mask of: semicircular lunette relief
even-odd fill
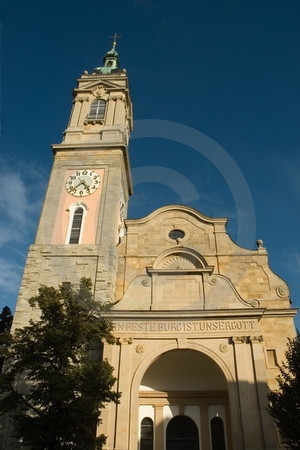
[[[172,248],[162,253],[158,256],[153,264],[152,269],[153,271],[158,270],[158,271],[163,270],[169,271],[178,270],[195,270],[200,272],[205,271],[212,272],[213,268],[212,266],[208,266],[204,258],[197,252],[193,250],[188,248],[183,247],[179,249],[177,248]]]
[[[197,261],[195,257],[193,255],[183,254],[173,254],[173,255],[166,257],[162,262],[161,260],[160,268],[163,269],[171,269],[175,270],[182,269],[192,269],[199,268],[200,266],[199,261]]]

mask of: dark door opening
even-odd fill
[[[166,450],[199,450],[199,436],[197,427],[194,421],[190,418],[186,416],[175,416],[169,423],[167,427],[166,434]]]

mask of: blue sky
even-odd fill
[[[0,278],[1,306],[7,304],[14,307],[28,246],[33,241],[42,201],[52,162],[50,144],[59,143],[68,120],[72,101],[71,92],[83,70],[99,66],[105,53],[111,46],[110,36],[116,31],[123,36],[118,43],[121,65],[128,70],[136,123],[130,150],[136,192],[130,202],[129,218],[140,217],[165,204],[185,203],[210,216],[229,217],[228,233],[240,244],[249,248],[256,248],[256,239],[262,239],[268,251],[271,268],[289,284],[294,307],[300,307],[300,243],[299,236],[300,208],[300,146],[299,125],[300,103],[300,32],[299,28],[300,4],[297,0],[208,1],[156,0],[117,0],[113,2],[40,1],[23,2],[12,0],[2,7],[1,20],[1,156],[2,204],[0,220]],[[177,132],[175,139],[170,139],[173,130]],[[198,146],[192,145],[198,135]]]

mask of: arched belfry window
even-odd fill
[[[102,99],[97,99],[92,102],[89,114],[88,115],[88,119],[93,120],[103,120],[104,118],[106,106],[106,101]]]
[[[68,208],[69,212],[69,224],[67,232],[66,244],[79,244],[81,240],[84,225],[84,221],[87,210],[87,206],[83,203],[78,202],[78,203],[73,204]]]
[[[211,434],[212,450],[226,450],[226,448],[224,430],[223,420],[219,417],[215,417],[211,419]]]
[[[142,420],[141,425],[141,435],[140,446],[140,450],[153,450],[153,421],[150,417],[146,417]]]

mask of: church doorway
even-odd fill
[[[178,349],[169,351],[159,356],[147,369],[142,379],[139,389],[139,450],[232,450],[230,424],[230,418],[227,381],[220,367],[209,357],[203,353],[189,349]]]
[[[199,450],[199,439],[198,430],[196,425],[194,421],[190,418],[186,416],[176,416],[168,423],[166,431],[166,450]]]

